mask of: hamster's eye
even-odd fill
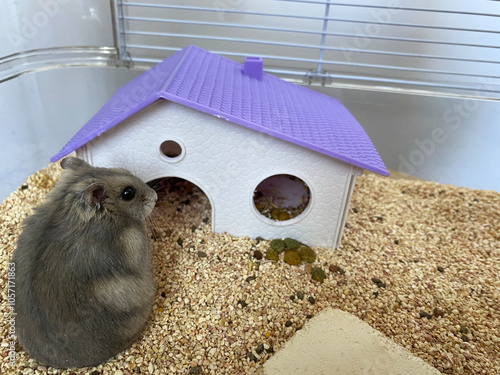
[[[126,201],[128,201],[132,200],[135,196],[135,190],[134,188],[129,186],[124,189],[121,194],[121,198]]]

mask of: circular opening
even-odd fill
[[[256,188],[254,192],[253,199],[255,207],[261,215],[275,221],[288,221],[300,215],[306,209],[309,204],[311,195],[310,190],[306,183],[301,179],[295,176],[287,174],[277,174],[269,177],[262,181]]]
[[[168,158],[173,159],[179,157],[182,153],[182,149],[181,145],[177,142],[172,140],[167,140],[162,143],[160,147],[160,152]]]

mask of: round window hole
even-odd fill
[[[172,140],[169,140],[165,141],[161,144],[160,149],[161,153],[168,158],[172,159],[177,158],[181,155],[183,150],[182,149],[181,145],[177,142]]]
[[[295,176],[287,174],[277,174],[269,177],[262,181],[255,189],[253,199],[255,207],[261,215],[275,221],[285,221],[290,220],[300,215],[306,209],[309,204],[311,195],[310,190],[306,183],[301,179]]]

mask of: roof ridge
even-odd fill
[[[161,96],[161,94],[167,92],[170,85],[171,85],[175,78],[179,70],[183,65],[184,61],[189,57],[191,50],[202,50],[194,45],[190,45],[178,51],[177,53],[181,53],[181,57],[179,59],[177,63],[170,73],[167,79],[159,92]]]

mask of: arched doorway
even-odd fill
[[[157,192],[158,198],[152,217],[154,224],[161,232],[165,231],[168,236],[174,233],[179,233],[188,229],[193,232],[198,229],[211,230],[212,226],[212,202],[202,188],[189,180],[177,177],[163,177],[150,180],[147,184]]]

